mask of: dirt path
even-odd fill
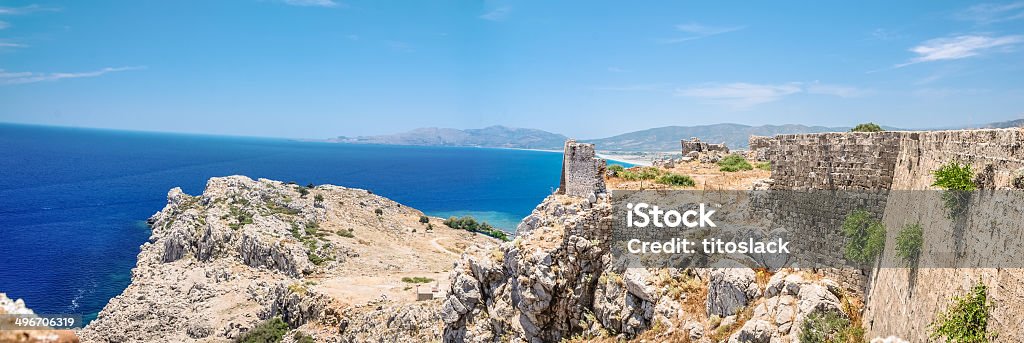
[[[430,242],[433,247],[439,251],[450,255],[452,256],[459,257],[462,255],[453,252],[445,248],[437,242],[442,238],[435,238],[430,241]]]

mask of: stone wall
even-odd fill
[[[774,187],[781,189],[888,190],[891,185],[899,147],[899,141],[904,137],[918,135],[910,132],[880,132],[876,133],[836,133],[779,135],[771,138],[768,143],[767,158],[773,165],[772,176],[775,181]]]
[[[596,158],[594,144],[578,143],[574,140],[569,140],[565,144],[560,185],[556,193],[586,198],[598,194],[607,193],[603,177],[605,173],[606,162],[602,159]]]
[[[1024,202],[1013,192],[1007,201],[996,201],[997,208],[973,208],[967,215],[967,223],[956,224],[940,215],[907,218],[908,214],[942,210],[941,200],[926,202],[919,196],[909,196],[908,190],[934,190],[932,171],[951,161],[969,164],[979,177],[974,181],[985,189],[1012,189],[1015,177],[1024,174],[1024,129],[988,129],[951,131],[799,134],[751,139],[752,149],[763,149],[772,166],[773,190],[819,190],[810,196],[792,196],[792,192],[773,192],[766,205],[775,225],[789,228],[798,250],[824,261],[841,260],[845,239],[840,227],[847,213],[855,209],[865,209],[883,221],[887,229],[886,247],[881,257],[883,265],[896,265],[894,253],[896,237],[904,226],[912,221],[920,223],[924,229],[924,249],[944,249],[943,244],[964,244],[979,252],[986,244],[1003,249],[1024,245]],[[848,289],[865,296],[866,308],[863,321],[869,337],[895,335],[911,341],[928,341],[928,324],[947,307],[951,298],[963,294],[979,280],[987,285],[994,305],[989,322],[990,332],[999,332],[998,341],[1015,342],[1024,340],[1024,271],[1018,268],[988,268],[977,258],[969,256],[958,261],[955,268],[893,268],[869,269],[850,268],[817,270],[822,274],[835,279]],[[964,225],[969,230],[957,229],[955,225]],[[857,192],[827,192],[828,190]],[[985,229],[999,226],[1000,230]]]
[[[681,140],[681,150],[683,157],[692,152],[704,153],[702,152],[717,152],[728,153],[729,151],[728,147],[724,144],[703,142],[695,137],[688,140]]]
[[[864,320],[869,335],[897,335],[912,342],[927,341],[928,326],[938,313],[946,309],[952,297],[962,295],[980,280],[988,286],[989,298],[994,304],[989,321],[989,332],[999,332],[998,342],[1024,342],[1024,270],[1017,268],[993,268],[997,263],[984,260],[986,256],[966,255],[951,264],[958,268],[885,268],[875,270],[870,281]],[[1024,130],[1018,129],[921,132],[901,141],[891,190],[913,190],[928,189],[934,180],[930,172],[951,161],[969,164],[977,175],[986,175],[984,180],[975,180],[988,188],[1010,189],[1013,177],[1024,168]],[[924,212],[944,212],[941,200],[924,201],[918,196],[910,196],[905,193],[895,193],[889,197],[883,221],[887,228],[886,252],[894,251],[896,238],[901,228],[910,223],[920,224],[924,231],[923,251],[949,251],[951,244],[961,244],[968,253],[997,249],[1019,249],[1024,242],[1024,197],[1017,191],[997,191],[987,196],[1011,195],[1005,199],[984,201],[985,206],[973,206],[960,224],[940,215],[912,215]],[[894,265],[896,257],[891,253],[882,255],[884,264]]]
[[[801,267],[843,266],[845,240],[841,227],[847,215],[856,210],[865,210],[877,218],[882,218],[896,163],[898,146],[901,139],[915,133],[903,132],[880,132],[876,133],[846,133],[790,134],[761,139],[758,143],[772,166],[773,192],[769,193],[768,212],[772,213],[774,226],[788,228],[792,237],[802,237],[793,241],[794,249],[809,260],[801,261]],[[849,264],[846,268],[820,269],[820,273],[834,279],[851,291],[862,294],[867,285],[867,270]]]
[[[755,136],[753,135],[748,138],[748,147],[751,154],[754,160],[759,161],[767,161],[767,154],[772,138],[764,136]]]

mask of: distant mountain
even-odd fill
[[[550,149],[561,150],[568,138],[562,135],[536,129],[514,128],[499,126],[492,126],[480,129],[422,128],[406,132],[386,135],[351,137],[338,137],[328,141],[344,143],[402,145],[435,146],[490,147],[533,149]]]
[[[836,127],[808,126],[795,124],[754,126],[726,123],[720,124],[693,126],[671,126],[655,128],[627,133],[607,138],[588,140],[586,142],[595,144],[598,150],[625,151],[675,151],[681,149],[680,140],[695,137],[710,143],[724,143],[730,148],[745,148],[748,144],[748,139],[750,135],[769,136],[783,134],[829,132],[837,132],[848,131],[850,127]]]
[[[768,136],[783,134],[832,132],[849,132],[850,127],[809,126],[796,124],[754,126],[730,123],[719,124],[692,126],[667,126],[626,133],[607,138],[580,140],[595,144],[598,150],[638,152],[674,151],[680,150],[680,140],[696,137],[708,143],[725,143],[730,149],[743,149],[747,147],[749,135]],[[515,128],[500,126],[492,126],[481,129],[422,128],[402,133],[376,136],[340,137],[328,140],[333,142],[375,144],[437,146],[460,146],[517,148],[561,150],[567,137],[563,135],[535,129]],[[982,128],[1004,128],[1024,126],[1024,118],[975,126]],[[882,125],[884,130],[909,130]],[[961,129],[969,127],[963,126],[942,129]]]
[[[1005,128],[1024,127],[1024,119],[1017,119],[1015,120],[1005,121],[1001,122],[989,123],[981,127],[983,128]]]

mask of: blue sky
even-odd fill
[[[383,1],[307,0],[100,1],[39,1],[0,1],[0,122],[11,122],[164,131],[306,138],[382,134],[429,126],[471,128],[497,124],[544,129],[580,138],[594,138],[658,126],[720,123],[846,125],[867,121],[916,129],[1024,118],[1024,2],[862,1],[841,5],[834,2],[640,2],[644,6],[602,1]]]

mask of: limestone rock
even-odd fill
[[[724,317],[736,314],[739,309],[747,305],[754,299],[761,295],[761,291],[755,280],[756,274],[752,269],[736,264],[730,264],[711,269],[706,306],[707,316],[716,315]]]

